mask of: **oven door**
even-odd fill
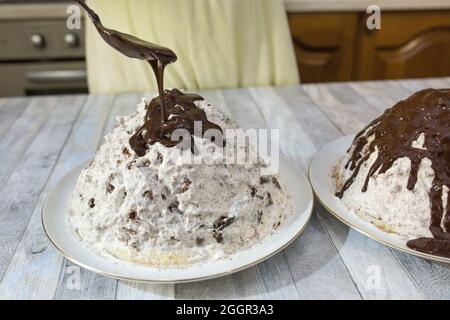
[[[0,96],[11,96],[34,95],[50,94],[69,93],[87,93],[87,87],[85,63],[82,61],[70,61],[58,62],[54,61],[52,62],[42,62],[14,63],[0,64]]]

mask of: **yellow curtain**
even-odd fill
[[[89,0],[89,4],[99,15],[106,26],[173,49],[178,56],[178,61],[166,68],[165,86],[189,89],[201,89],[295,84],[299,82],[299,77],[284,6],[281,0]],[[123,56],[103,42],[89,20],[87,22],[87,59],[89,88],[92,93],[112,93],[138,91],[154,91],[157,86],[148,63]]]

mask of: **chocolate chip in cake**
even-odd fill
[[[88,202],[88,206],[91,208],[94,208],[95,206],[95,200],[94,198],[90,198]]]
[[[280,190],[282,190],[281,186],[277,178],[273,177],[272,178],[272,182],[275,186],[276,187]]]
[[[127,147],[124,147],[122,151],[123,154],[128,157],[132,155],[131,154]]]
[[[87,167],[88,168],[89,168],[93,165],[94,161],[95,160],[91,160]]]
[[[257,221],[259,225],[262,221],[263,212],[262,210],[258,210],[257,213]]]
[[[142,163],[142,166],[147,167],[149,167],[151,165],[151,161],[149,159],[145,159]]]
[[[163,194],[161,194],[161,196],[162,200],[166,200],[167,199],[165,195]]]
[[[106,192],[108,193],[112,193],[114,191],[115,187],[115,186],[110,183],[108,183],[106,187]]]
[[[215,239],[219,244],[223,241],[223,237],[222,233],[224,229],[233,223],[235,219],[236,218],[232,216],[230,217],[222,216],[216,220],[213,225],[213,232],[212,234]]]
[[[127,169],[130,170],[131,170],[132,167],[134,163],[134,161],[131,161],[127,163]]]
[[[128,219],[132,221],[136,221],[140,219],[137,216],[137,212],[133,210],[129,212],[128,215]]]
[[[265,184],[269,182],[270,181],[269,178],[265,177],[260,177],[260,184]]]
[[[223,239],[222,231],[217,231],[219,230],[214,229],[212,235],[217,242],[220,243],[224,240]]]
[[[221,216],[220,218],[215,221],[213,225],[214,229],[222,230],[230,225],[234,222],[235,218],[236,217],[230,216],[232,217]]]
[[[136,235],[137,233],[137,231],[130,228],[124,227],[122,227],[121,230],[122,231],[126,233],[128,235]]]
[[[252,186],[249,186],[250,190],[251,197],[255,198],[254,197],[256,196],[257,192],[257,191],[256,187]]]
[[[273,200],[270,192],[267,192],[267,199],[268,199],[266,207],[268,207],[272,205],[273,205]]]
[[[157,154],[157,158],[156,159],[158,163],[162,164],[163,162],[163,158],[162,154],[158,152]]]
[[[181,212],[178,207],[179,206],[179,202],[177,201],[175,201],[168,206],[169,211],[173,213],[174,212],[182,214],[181,213]]]
[[[189,187],[192,183],[192,181],[187,178],[184,178],[183,182],[179,185],[177,189],[177,193],[185,193],[189,188]]]
[[[131,244],[132,248],[136,250],[136,251],[140,251],[141,247],[140,243],[136,241]]]
[[[201,246],[204,242],[204,238],[198,237],[197,237],[195,241],[196,241],[197,246]]]
[[[143,193],[143,197],[144,197],[150,200],[153,200],[153,192],[150,190],[148,190]]]

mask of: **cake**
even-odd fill
[[[103,40],[112,47],[128,57],[147,61],[154,72],[159,94],[150,100],[144,98],[132,115],[118,118],[116,126],[105,140],[92,162],[82,171],[68,206],[68,224],[73,233],[89,248],[102,255],[122,261],[155,266],[180,266],[225,258],[254,245],[280,227],[294,211],[291,197],[278,177],[265,175],[265,162],[259,157],[255,146],[250,143],[240,143],[233,138],[227,142],[227,130],[237,130],[238,126],[226,114],[199,95],[186,93],[176,89],[163,90],[164,71],[167,65],[176,61],[178,57],[172,50],[105,27],[97,14],[82,1],[77,1],[86,11]],[[235,153],[243,155],[248,161],[232,161],[241,159]]]
[[[426,253],[450,257],[450,206],[447,201],[450,184],[450,89],[425,89],[394,105],[357,134],[347,153],[334,168],[332,175],[336,185],[336,195],[352,212],[383,230],[405,239],[410,248]]]
[[[139,156],[130,145],[130,138],[143,124],[151,101],[144,98],[138,106],[137,111],[129,116],[119,117],[113,131],[105,137],[105,141],[89,166],[82,171],[68,207],[68,221],[70,228],[86,246],[103,255],[117,259],[147,265],[168,266],[185,265],[227,257],[254,244],[276,230],[293,212],[292,200],[285,187],[277,176],[265,176],[260,174],[264,164],[261,159],[252,164],[226,164],[224,155],[207,152],[217,147],[211,140],[193,136],[198,150],[192,156],[192,163],[183,161],[178,147],[168,147],[158,142],[150,145],[143,155]],[[237,124],[224,113],[209,102],[199,97],[195,102],[196,106],[205,112],[207,118],[225,130],[238,128]],[[252,145],[246,145],[245,152],[258,158]],[[166,90],[165,95],[168,101],[175,90]]]

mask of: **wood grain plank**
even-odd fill
[[[77,120],[77,113],[65,115],[76,110],[57,111],[61,103],[54,101],[53,107],[49,106],[53,98],[37,98],[41,103],[33,106],[35,99],[26,102],[16,102],[22,110],[9,109],[18,113],[3,113],[12,120],[4,129],[0,120],[0,149],[3,142],[13,145],[12,132],[17,132],[33,119],[34,109],[44,101],[48,111],[47,118],[41,118],[39,126],[34,122],[35,137],[27,136],[28,145],[16,146],[18,163],[0,191],[0,298],[85,299],[169,299],[177,298],[194,299],[291,299],[333,298],[364,299],[394,298],[398,299],[423,298],[450,299],[450,268],[446,265],[435,263],[389,249],[349,229],[318,207],[319,220],[315,215],[304,233],[287,249],[257,266],[223,278],[190,284],[168,285],[152,285],[131,283],[113,280],[79,268],[66,261],[50,246],[40,226],[40,207],[50,189],[66,171],[95,152],[103,133],[110,130],[117,115],[127,114],[135,110],[140,94],[118,95],[112,104],[112,97],[89,97]],[[359,130],[383,110],[418,89],[428,87],[449,87],[450,78],[319,85],[300,87],[215,90],[200,93],[222,107],[245,128],[280,128],[289,135],[280,149],[300,168],[305,171],[311,158],[319,148],[340,135]],[[367,266],[381,266],[382,286],[375,290],[367,287]],[[81,283],[76,289],[70,286],[77,269]],[[41,150],[45,140],[54,141],[60,148],[46,146]],[[2,250],[5,243],[16,243],[12,251]],[[0,100],[0,118],[5,105],[5,100]],[[29,192],[27,197],[19,197],[21,191]],[[9,230],[8,225],[13,225],[12,235],[7,235]],[[56,137],[55,132],[65,132],[62,136]],[[332,287],[327,279],[333,279]],[[16,192],[6,193],[9,188]],[[76,118],[76,124],[69,131]],[[50,180],[46,180],[51,172]]]
[[[0,292],[8,294],[11,298],[20,299],[50,299],[54,296],[59,280],[63,264],[63,257],[52,247],[43,231],[40,220],[42,204],[50,191],[64,174],[78,164],[86,159],[94,153],[101,135],[101,123],[105,120],[108,113],[111,98],[105,97],[90,97],[86,100],[86,96],[79,96],[71,105],[78,105],[82,108],[58,160],[53,173],[43,191],[34,210],[33,214],[0,286]]]
[[[350,83],[351,88],[356,92],[371,105],[378,110],[378,115],[386,109],[391,107],[397,102],[408,97],[410,93],[402,88],[398,81],[389,80],[391,81],[379,81],[356,83]],[[368,121],[364,124],[366,125],[371,121]]]
[[[322,290],[316,291],[313,288],[315,285],[307,279],[305,280],[292,274],[295,267],[299,267],[299,263],[309,263],[303,259],[297,263],[287,264],[288,260],[286,258],[285,253],[273,257],[259,265],[260,272],[264,278],[265,285],[268,290],[269,297],[290,298],[304,297],[306,292],[313,297],[316,292],[317,296],[321,296]],[[240,123],[239,113],[247,123],[243,127],[252,128],[266,128],[268,127],[263,114],[256,104],[254,98],[247,90],[225,90],[224,95],[230,100],[227,100],[231,115]],[[332,245],[322,229],[322,234],[324,237],[324,243],[333,249]],[[353,298],[359,298],[356,288],[351,284],[353,288],[352,292],[354,293]],[[341,270],[346,274],[345,268],[341,262]],[[302,290],[307,287],[312,287],[311,291]],[[348,280],[352,280],[347,273]],[[342,294],[345,296],[345,287]],[[294,286],[291,284],[294,279]],[[316,251],[310,250],[311,253]],[[291,258],[296,255],[292,255]]]
[[[80,268],[65,259],[64,261],[60,279],[57,290],[54,297],[55,300],[111,300],[115,298],[117,285],[117,280],[97,275],[83,268]]]
[[[18,120],[13,125],[0,141],[0,163],[2,163],[2,170],[0,170],[0,187],[4,186],[14,169],[32,141],[34,140],[42,126],[45,124],[47,119],[58,102],[59,98],[55,97],[48,97],[44,98],[37,98],[33,99],[28,107]]]
[[[115,299],[120,300],[170,300],[174,299],[175,293],[173,284],[148,284],[131,282],[119,281],[119,282]]]
[[[420,299],[424,296],[411,280],[410,282],[409,274],[403,270],[402,266],[388,248],[350,229],[342,224],[330,215],[319,205],[319,211],[322,223],[325,227],[333,241],[339,250],[341,256],[359,289],[362,295],[366,299]],[[368,114],[372,117],[376,117],[379,112],[378,108],[371,105],[355,92],[352,89],[348,84],[331,84],[329,94],[334,96],[338,104],[344,106],[348,105],[352,106],[346,113],[344,108],[342,114],[335,117],[330,116],[331,119],[340,119],[341,123],[345,124],[347,116],[349,121],[354,121],[361,124],[355,129],[359,130],[365,125],[364,121],[372,121],[367,116],[360,112],[356,112],[357,117],[351,117],[347,115],[351,112],[354,116],[353,108],[368,109]],[[374,267],[379,268],[381,275],[379,287],[372,287],[368,282],[370,272]],[[315,130],[309,131],[317,135],[323,135],[322,126]],[[325,112],[332,109],[333,105],[326,105],[321,108]],[[318,145],[319,149],[325,145]],[[320,104],[320,99],[315,102]],[[343,133],[347,130],[342,129]],[[363,119],[359,118],[363,115]]]
[[[362,99],[353,100],[345,98],[345,92],[340,92],[340,88],[338,84],[328,84],[326,85],[306,85],[301,87],[303,91],[307,93],[310,98],[335,125],[341,130],[344,135],[350,134],[356,132],[373,118],[378,112],[378,111]]]
[[[434,78],[420,79],[402,80],[398,82],[398,83],[407,89],[413,92],[428,88],[433,88],[437,89],[446,88],[450,88],[450,77],[446,77],[442,78]]]
[[[395,255],[397,256],[399,260],[428,299],[437,300],[450,300],[450,268],[448,264],[434,262],[395,250],[393,250]]]
[[[0,103],[0,140],[8,131],[13,125],[17,119],[24,111],[29,104],[30,104],[31,100],[30,98],[25,98],[22,97],[18,98],[14,98],[2,99]]]
[[[316,299],[338,298],[361,299],[360,294],[338,253],[328,235],[314,215],[305,231],[285,252],[291,271],[301,298]],[[290,159],[293,163],[306,172],[310,162],[317,150],[305,129],[302,126],[301,122],[296,121],[295,111],[290,106],[274,88],[251,88],[250,92],[256,101],[261,112],[267,120],[270,128],[280,128],[280,134],[281,140],[280,144],[282,153]],[[330,278],[336,279],[331,287],[328,283],[319,284],[319,279],[325,279]],[[314,267],[318,271],[313,272]],[[319,250],[320,255],[316,254]],[[331,126],[334,130],[337,128]]]
[[[262,277],[263,282],[256,287],[261,289],[263,294],[265,289],[267,292],[267,297],[271,299],[295,299],[299,298],[298,292],[288,266],[284,253],[280,253],[258,265],[252,272]],[[251,128],[258,129],[266,129],[267,125],[265,120],[254,100],[247,90],[243,89],[229,89],[222,91],[225,100],[224,105],[232,118],[237,121],[242,128],[247,129]],[[239,281],[236,285],[239,295]],[[246,275],[245,279],[248,279],[248,275]],[[264,282],[264,287],[262,285]]]
[[[56,108],[51,107],[53,111],[37,133],[33,141],[25,150],[23,156],[17,158],[17,166],[7,183],[0,190],[0,278],[3,278],[6,269],[26,228],[43,188],[52,172],[61,150],[65,143],[70,130],[78,114],[79,108],[70,106],[68,102],[73,98],[67,97],[61,99]],[[53,105],[56,99],[38,99],[40,107],[45,111],[49,108],[44,103]]]
[[[103,299],[110,300],[115,299],[118,281],[115,279],[104,276],[82,269],[81,272],[81,280],[78,288],[74,289],[69,285],[70,283],[74,266],[71,262],[65,260],[66,272],[63,271],[60,276],[60,282],[53,299],[73,299],[82,300]],[[101,144],[104,139],[104,135],[110,132],[115,123],[116,116],[120,115],[120,109],[128,105],[135,108],[136,104],[133,100],[134,95],[123,94],[114,97],[106,96],[103,101],[99,101],[93,102],[98,110],[98,114],[91,118],[96,121],[89,123],[90,130],[96,130],[89,135],[93,137],[93,142],[91,156],[93,156]],[[86,134],[83,139],[87,139]]]
[[[175,284],[175,299],[212,300],[220,299],[223,300],[231,300],[239,298],[238,293],[235,286],[234,277],[232,276],[226,276],[219,279],[208,280],[204,281],[191,283],[187,284]]]
[[[316,148],[320,148],[343,134],[342,133],[341,129],[331,121],[328,119],[328,115],[324,113],[306,93],[298,86],[276,87],[276,92],[283,100],[285,104],[291,111],[290,115],[298,122],[307,134],[308,137]]]
[[[140,102],[143,96],[148,96],[141,93],[127,93],[125,94],[120,94],[115,96],[114,101],[110,109],[108,117],[106,121],[103,129],[101,143],[105,142],[104,141],[104,136],[111,132],[113,128],[116,123],[116,118],[120,116],[125,116],[131,114],[137,110],[137,106]]]

